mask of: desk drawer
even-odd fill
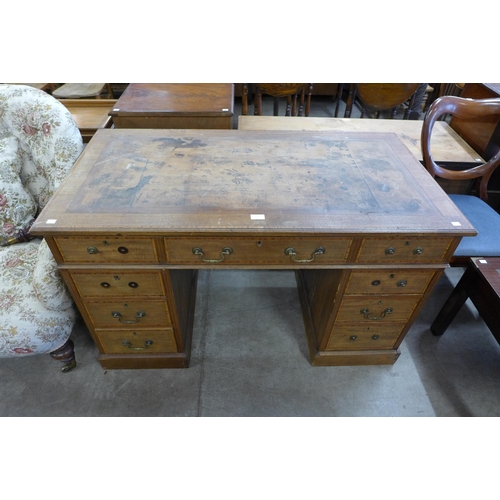
[[[363,296],[345,296],[342,301],[336,318],[336,322],[352,322],[373,323],[404,322],[408,320],[413,312],[419,301],[422,296],[410,295],[390,295],[373,297],[369,295]]]
[[[89,301],[84,304],[91,317],[95,328],[111,328],[130,329],[154,327],[171,327],[171,321],[167,305],[165,301],[144,300],[130,300],[126,302],[117,300],[115,301]]]
[[[377,323],[369,326],[365,324],[336,325],[330,338],[326,348],[328,350],[361,350],[392,349],[402,331],[405,325],[404,323],[396,324],[381,324]]]
[[[356,270],[351,273],[345,294],[351,295],[356,294],[423,294],[436,271],[427,269],[427,270],[404,269],[388,270]]]
[[[96,330],[96,333],[103,347],[104,353],[109,354],[140,354],[177,352],[176,343],[172,329],[153,330],[155,329],[141,330],[137,329],[135,330],[115,330],[111,331],[103,330]]]
[[[249,238],[240,237],[236,238],[165,238],[168,263],[175,264],[257,264],[307,265],[345,263],[351,243],[351,239],[339,238],[287,238],[283,237],[275,238]]]
[[[419,238],[410,237],[406,238],[370,238],[363,240],[362,245],[357,260],[358,263],[436,263],[444,262],[445,255],[454,240],[451,238]]]
[[[121,296],[125,297],[152,296],[164,296],[164,290],[160,273],[156,272],[130,271],[125,272],[120,270],[112,272],[106,272],[90,270],[75,270],[71,272],[72,278],[79,292],[82,297],[102,297]]]
[[[65,262],[94,263],[157,263],[157,257],[153,239],[149,238],[86,237],[56,237],[55,241],[62,255]]]

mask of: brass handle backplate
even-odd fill
[[[379,315],[381,316],[370,316],[369,308],[365,308],[360,311],[360,312],[366,319],[373,320],[378,320],[383,319],[386,315],[391,314],[392,314],[393,310],[392,308],[387,308]]]
[[[310,259],[298,259],[296,258],[297,254],[294,248],[293,247],[289,247],[284,250],[284,253],[289,256],[290,256],[291,260],[297,263],[308,263],[314,261],[316,256],[318,255],[322,255],[326,252],[324,247],[320,247],[316,248],[312,254]]]
[[[224,247],[221,252],[221,258],[219,259],[206,259],[204,258],[204,254],[202,248],[198,247],[194,247],[191,252],[195,255],[200,256],[202,262],[207,263],[219,263],[224,261],[225,256],[229,255],[233,253],[233,249],[230,247]]]
[[[142,311],[139,311],[136,313],[135,320],[123,320],[122,317],[121,313],[117,311],[114,311],[110,314],[112,314],[113,318],[117,318],[122,324],[133,324],[138,323],[140,319],[146,316],[146,313]]]
[[[144,347],[133,347],[129,340],[124,340],[123,339],[122,344],[132,350],[140,351],[148,349],[154,342],[151,340],[146,340],[144,343]]]

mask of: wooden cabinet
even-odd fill
[[[32,233],[44,236],[100,352],[99,361],[104,368],[148,368],[187,367],[189,362],[198,269],[284,269],[295,270],[312,365],[319,366],[394,363],[399,355],[398,348],[462,237],[475,235],[474,229],[395,134],[337,132],[98,130],[63,185],[34,224]]]

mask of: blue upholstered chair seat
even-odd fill
[[[496,256],[500,256],[500,214],[479,198],[474,196],[450,194],[450,197],[457,206],[476,229],[478,231],[478,235],[474,237],[464,237],[455,252],[453,256],[489,257]]]

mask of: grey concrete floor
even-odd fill
[[[401,346],[401,355],[393,366],[311,367],[294,274],[290,271],[241,271],[229,270],[201,271],[199,275],[191,364],[188,369],[140,370],[103,370],[97,360],[98,353],[84,324],[78,321],[72,335],[76,347],[77,367],[66,375],[59,371],[59,364],[47,355],[0,360],[0,416],[62,417],[66,416],[139,417],[318,416],[329,417],[456,417],[461,416],[494,417],[500,415],[500,348],[469,300],[442,337],[434,337],[429,330],[429,326],[463,271],[455,267],[446,271]],[[312,116],[330,116],[332,103],[326,99],[314,106]]]
[[[461,269],[453,268],[446,271],[401,346],[401,355],[393,366],[314,367],[310,363],[294,274],[290,271],[201,271],[199,276],[191,364],[188,369],[136,370],[103,370],[97,360],[98,353],[84,324],[78,323],[73,332],[78,366],[67,374],[60,373],[58,363],[47,355],[0,360],[0,416],[177,416],[181,417],[202,416],[294,416],[353,417],[500,416],[500,348],[469,300],[442,337],[433,337],[428,327],[462,273]]]

